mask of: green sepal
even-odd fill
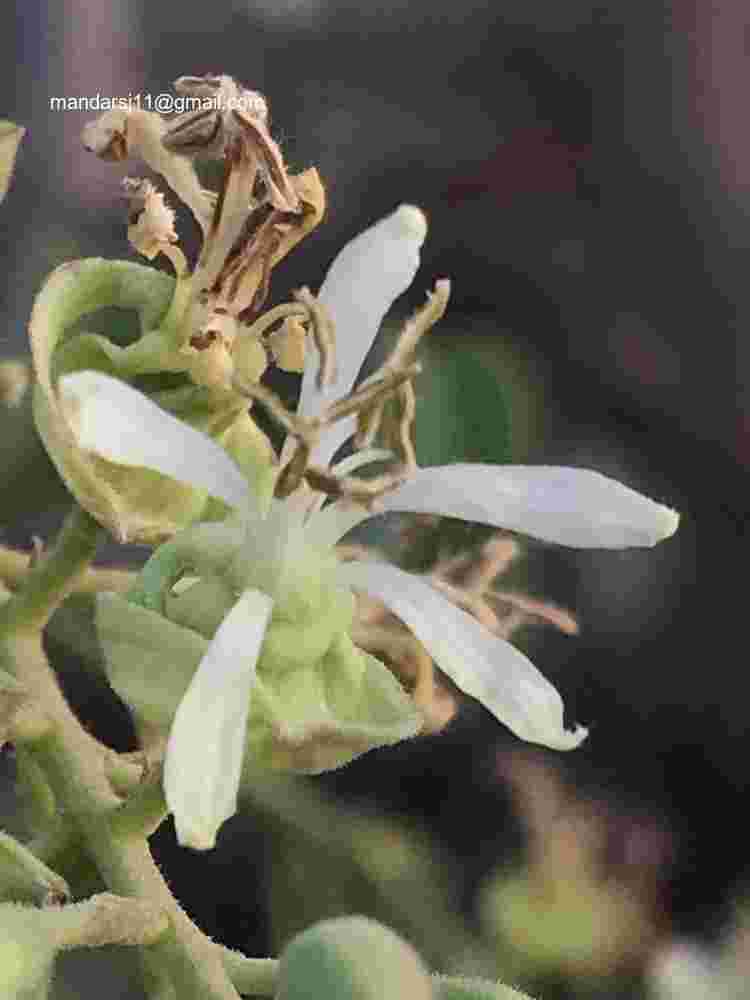
[[[278,618],[271,621],[257,666],[257,678],[250,697],[246,766],[313,774],[338,767],[372,748],[390,744],[417,734],[423,722],[410,697],[382,662],[356,648],[347,634],[315,621],[298,626]],[[133,710],[137,722],[167,730],[208,645],[208,637],[116,594],[101,594],[96,597],[96,624],[107,675],[113,688]]]
[[[219,572],[230,563],[242,541],[244,530],[240,518],[229,518],[221,522],[200,523],[182,531],[173,539],[157,548],[142,568],[134,586],[127,594],[128,600],[145,608],[165,614],[165,602],[168,592],[184,572],[197,576]]]
[[[208,647],[208,641],[196,632],[173,623],[156,612],[143,608],[114,593],[103,593],[96,597],[96,624],[108,678],[113,688],[135,713],[136,721],[167,730],[192,677]]]
[[[391,673],[378,659],[356,648],[346,633],[337,633],[323,657],[294,669],[279,669],[272,648],[263,648],[257,669],[257,679],[248,722],[248,765],[292,772],[314,774],[340,767],[370,749],[395,743],[415,735],[420,730],[423,720],[411,699]],[[304,630],[300,629],[296,642],[292,631],[288,635],[288,646],[304,650]]]

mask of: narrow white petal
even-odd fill
[[[478,464],[456,464],[420,469],[403,485],[379,500],[379,510],[443,515],[513,530],[547,541],[580,548],[624,548],[634,546],[652,546],[674,534],[680,518],[676,512],[595,471],[577,468],[545,466],[498,466]]]
[[[148,468],[208,492],[236,508],[247,508],[251,498],[247,483],[239,469],[224,450],[207,436],[164,411],[145,395],[120,380],[99,372],[86,371],[65,375],[59,379],[58,392],[79,447],[112,462],[127,466]]]
[[[246,590],[218,629],[176,712],[168,740],[164,768],[164,784],[167,803],[174,816],[178,840],[182,845],[201,850],[213,848],[218,829],[236,810],[237,795],[246,739],[247,718],[256,665],[273,605],[270,597],[256,590]]]
[[[319,291],[318,298],[333,320],[336,340],[337,378],[333,384],[320,389],[316,385],[317,360],[306,365],[298,410],[300,416],[318,415],[325,405],[347,394],[351,389],[384,317],[395,300],[411,285],[419,265],[419,250],[426,236],[427,226],[423,213],[415,206],[401,205],[397,210],[357,236],[345,246],[334,260]],[[353,432],[355,422],[350,418],[333,426],[326,434],[315,455],[315,461],[327,463],[337,449]]]
[[[583,726],[568,732],[563,725],[563,703],[557,691],[522,653],[509,643],[490,632],[422,579],[385,564],[350,562],[339,567],[339,579],[378,598],[411,629],[439,666],[463,691],[479,700],[502,722],[523,740],[562,750],[572,749],[581,743],[587,734]]]

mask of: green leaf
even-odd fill
[[[415,438],[417,460],[421,466],[466,462],[502,463],[509,461],[511,454],[510,417],[504,388],[493,370],[471,347],[465,339],[453,336],[450,341],[434,339],[426,341],[420,355],[425,368],[416,383],[417,400]]]

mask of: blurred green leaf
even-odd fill
[[[347,807],[322,798],[311,781],[266,778],[246,772],[243,776],[244,807],[253,812],[253,828],[263,827],[268,834],[269,855],[268,884],[271,914],[273,951],[279,951],[294,934],[318,920],[355,912],[366,913],[388,924],[411,940],[428,963],[448,971],[469,970],[482,976],[495,973],[494,954],[470,933],[456,909],[454,871],[449,860],[415,825]]]
[[[44,449],[35,429],[32,411],[31,393],[27,393],[17,406],[0,408],[0,464],[3,470],[3,476],[0,485],[0,523],[6,525],[31,522],[38,515],[55,507],[69,504],[69,495]]]
[[[465,462],[505,463],[511,459],[510,413],[505,391],[495,372],[469,347],[468,343],[453,336],[449,343],[435,339],[426,342],[420,354],[425,367],[416,384],[417,400],[415,439],[417,459],[421,466]]]

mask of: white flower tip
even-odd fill
[[[674,535],[679,525],[680,519],[680,515],[677,511],[665,506],[661,506],[659,514],[658,534],[657,541],[662,541]]]
[[[177,830],[177,839],[179,844],[184,847],[188,847],[194,850],[203,851],[213,849],[216,845],[216,840],[217,828],[187,828],[176,824]]]
[[[576,748],[588,737],[588,728],[578,725],[573,731],[563,730],[561,736],[553,748],[561,750],[571,750]],[[547,745],[552,746],[549,742]]]
[[[414,205],[402,204],[396,210],[391,217],[394,223],[398,224],[399,232],[417,241],[420,247],[423,243],[427,235],[428,225],[424,211]]]

